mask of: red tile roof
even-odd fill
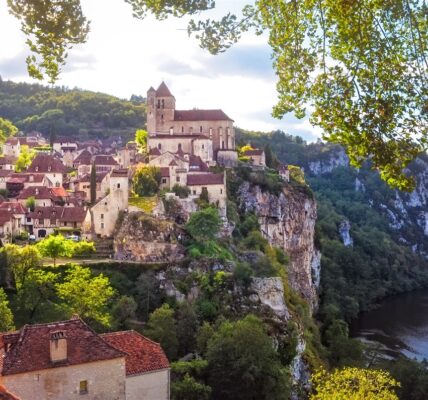
[[[13,165],[15,164],[17,159],[16,157],[4,156],[2,157],[0,157],[0,165],[8,165],[12,164]]]
[[[48,188],[44,186],[35,186],[37,187],[31,186],[21,191],[21,192],[17,198],[17,199],[24,200],[30,197],[34,197],[36,199],[51,199],[52,201],[56,201],[57,197],[53,192],[51,188]]]
[[[224,175],[222,174],[205,173],[203,174],[188,174],[187,177],[187,186],[204,185],[214,185],[223,184],[224,182]]]
[[[220,109],[209,110],[197,109],[191,110],[175,110],[174,115],[174,120],[177,121],[234,121],[229,117]]]
[[[74,159],[73,163],[86,165],[90,165],[91,163],[92,155],[88,150],[84,150],[81,154]]]
[[[0,204],[0,212],[4,210],[9,211],[14,214],[25,214],[26,212],[26,210],[22,204],[17,202],[11,202],[5,201]]]
[[[112,170],[110,176],[113,177],[127,177],[128,175],[128,169],[115,169],[117,170]]]
[[[118,165],[117,161],[110,155],[97,155],[94,157],[94,161],[95,165],[110,165],[114,166]]]
[[[50,189],[55,196],[60,197],[69,197],[70,195],[70,194],[66,192],[66,190],[62,187],[55,187]]]
[[[159,97],[173,97],[169,89],[165,83],[166,82],[162,82],[156,91],[156,96]]]
[[[54,224],[57,219],[61,222],[77,222],[82,223],[86,216],[88,211],[81,207],[68,207],[53,206],[49,207],[36,207],[28,216],[34,219],[50,219]]]
[[[59,173],[63,174],[67,172],[67,168],[63,165],[61,161],[55,158],[48,154],[38,153],[28,168],[28,172],[45,173]]]
[[[192,170],[197,170],[206,172],[209,171],[209,167],[208,166],[200,157],[201,156],[189,155],[189,168]]]
[[[14,137],[11,137],[7,139],[5,143],[7,144],[14,145],[18,144],[18,139]]]
[[[61,366],[77,365],[97,361],[107,360],[119,358],[125,356],[123,352],[114,347],[104,340],[79,318],[76,318],[66,321],[42,324],[26,325],[17,332],[13,333],[3,333],[0,337],[0,344],[2,355],[1,375],[10,375],[47,369]],[[59,331],[63,331],[67,341],[67,360],[52,363],[50,359],[50,339],[52,334]],[[7,352],[7,347],[10,347]]]
[[[126,376],[141,374],[147,372],[170,368],[169,362],[163,350],[159,344],[149,339],[134,331],[124,331],[122,332],[109,333],[101,335],[104,340],[122,352],[126,353],[125,359],[126,371]]]

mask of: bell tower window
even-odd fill
[[[160,104],[160,98],[157,102],[157,107],[159,110],[160,107],[161,102]]]
[[[165,108],[165,102],[163,98],[162,101],[162,108]]]

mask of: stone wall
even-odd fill
[[[125,400],[125,357],[111,360],[94,362],[83,364],[49,369],[13,375],[4,376],[0,377],[0,381],[10,392],[14,394],[22,400]],[[85,395],[80,394],[80,381],[88,380],[88,391]]]
[[[130,376],[126,377],[126,400],[169,400],[170,378],[170,373],[169,369],[161,370],[138,375]]]

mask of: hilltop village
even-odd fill
[[[232,119],[221,110],[176,110],[176,100],[164,82],[156,91],[151,87],[147,94],[147,129],[148,135],[146,149],[139,149],[135,142],[123,143],[121,137],[86,141],[73,140],[69,137],[57,137],[49,145],[49,140],[38,133],[8,138],[4,144],[0,161],[0,190],[2,194],[0,206],[0,239],[3,244],[11,242],[16,237],[28,235],[36,241],[58,232],[71,236],[91,240],[112,237],[120,211],[126,213],[129,209],[130,184],[137,166],[145,165],[159,167],[161,172],[161,188],[169,191],[171,197],[174,186],[189,187],[189,199],[197,199],[206,189],[210,203],[218,204],[220,215],[226,216],[226,185],[224,172],[216,173],[210,171],[215,165],[230,167],[236,165],[238,157],[235,145],[235,133]],[[33,149],[37,153],[28,167],[16,172],[16,163],[22,152]],[[251,149],[244,155],[250,158],[252,165],[263,168],[265,163],[263,150]],[[95,199],[91,199],[91,175],[96,182]]]
[[[36,244],[54,235],[61,235],[73,242],[94,241],[97,250],[110,241],[117,232],[118,221],[128,214],[141,211],[134,201],[138,196],[133,189],[133,181],[140,168],[153,168],[160,173],[159,186],[167,199],[173,199],[191,215],[198,207],[198,200],[202,197],[216,208],[223,222],[227,223],[227,203],[226,170],[237,165],[238,161],[233,120],[221,110],[177,110],[175,98],[163,81],[157,90],[150,88],[147,94],[147,134],[143,145],[133,141],[124,144],[121,137],[83,141],[61,136],[48,138],[37,132],[26,135],[19,134],[5,141],[0,159],[0,239],[2,247],[14,243],[23,246]],[[0,334],[0,398],[25,400],[62,399],[76,399],[83,395],[89,399],[166,400],[170,398],[170,364],[161,346],[133,330],[98,334],[77,314],[64,321],[25,325],[19,330]],[[239,156],[255,170],[261,171],[266,167],[265,151],[249,147]],[[278,173],[285,182],[289,179],[288,167],[281,165]],[[116,258],[117,254],[109,252],[107,257]],[[162,211],[157,211],[156,217],[162,219]],[[186,196],[179,195],[183,189]]]

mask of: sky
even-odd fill
[[[151,17],[142,21],[132,17],[131,7],[123,0],[82,0],[83,13],[91,22],[91,31],[87,42],[70,50],[67,63],[63,70],[57,85],[103,92],[123,98],[128,98],[133,94],[145,96],[150,85],[156,88],[164,80],[175,97],[178,109],[201,108],[221,108],[235,121],[235,125],[245,129],[268,131],[280,129],[288,133],[302,136],[306,141],[315,141],[320,135],[319,129],[312,127],[307,118],[299,120],[288,114],[281,120],[274,119],[270,114],[277,99],[276,81],[266,37],[247,33],[240,42],[224,53],[214,56],[200,48],[196,39],[188,36],[186,29],[188,19],[170,19],[166,21],[157,21]],[[0,74],[3,80],[12,80],[16,82],[35,82],[27,75],[25,59],[28,54],[24,36],[20,31],[20,23],[7,12],[6,0],[0,0]],[[218,0],[216,11],[207,13],[207,17],[218,17],[230,10],[238,12],[244,3],[240,0]]]

